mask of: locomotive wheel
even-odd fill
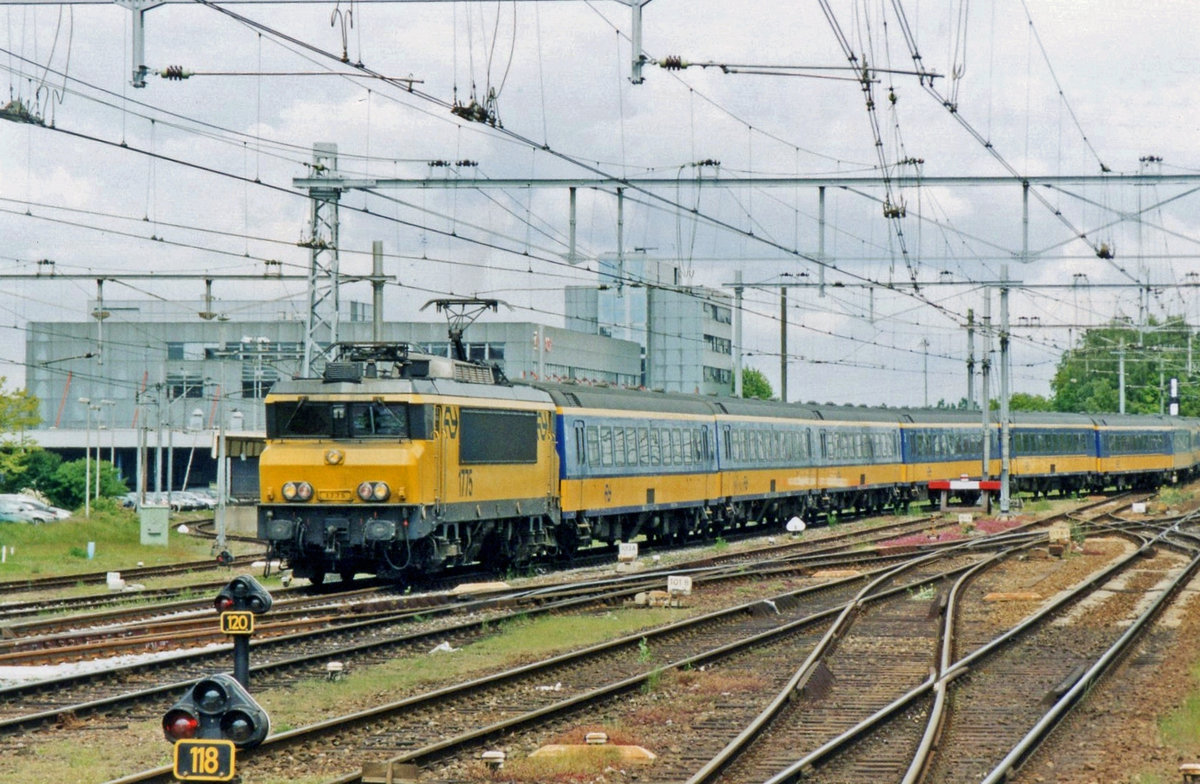
[[[308,579],[312,585],[318,586],[324,583],[325,577],[325,571],[323,565],[307,561],[297,562],[292,564],[293,575],[297,578],[304,579]]]
[[[493,531],[486,536],[479,560],[484,568],[497,574],[503,574],[508,571],[513,562],[512,555],[505,541]]]

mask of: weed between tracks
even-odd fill
[[[1181,754],[1193,758],[1200,756],[1200,661],[1192,664],[1190,671],[1191,678],[1190,691],[1179,706],[1159,721],[1159,732],[1164,742],[1170,746],[1179,749]]]

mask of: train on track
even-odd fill
[[[630,541],[641,535],[658,544],[707,539],[756,524],[777,529],[794,516],[807,520],[833,512],[877,512],[926,498],[928,482],[982,472],[984,429],[978,412],[807,405],[552,383],[508,383],[494,366],[412,352],[404,343],[339,344],[321,377],[278,381],[266,398],[267,443],[260,459],[259,537],[300,576],[320,583],[329,572],[347,578],[362,571],[397,580],[473,563],[500,570],[542,559],[567,556],[594,542]],[[1010,419],[1010,473],[1012,490],[1045,493],[1156,486],[1192,478],[1200,465],[1200,420],[1172,417],[1017,412]],[[1000,471],[1000,427],[992,424],[989,474]]]

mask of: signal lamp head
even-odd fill
[[[216,713],[225,709],[229,702],[229,692],[221,683],[213,679],[205,679],[196,684],[193,690],[193,698],[198,709],[205,713]]]
[[[161,724],[166,740],[172,742],[194,738],[199,728],[199,721],[197,717],[187,710],[181,709],[172,709],[165,714]]]
[[[217,613],[222,613],[231,610],[234,605],[234,601],[232,597],[224,594],[219,594],[214,601],[214,605]]]
[[[243,710],[234,709],[226,712],[222,718],[220,724],[222,736],[232,741],[237,745],[244,744],[253,738],[260,727],[253,717]]]

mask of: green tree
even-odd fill
[[[84,505],[84,492],[85,482],[90,478],[91,486],[94,490],[96,479],[95,471],[100,470],[100,495],[105,498],[120,495],[128,491],[114,467],[110,462],[92,460],[90,470],[83,458],[63,463],[47,479],[43,491],[53,504],[64,508],[75,509]]]
[[[26,476],[35,460],[33,456],[44,452],[33,445],[26,433],[40,423],[37,399],[24,390],[9,392],[3,390],[7,379],[0,376],[0,487],[7,491],[18,490],[29,486]]]
[[[1050,411],[1054,410],[1052,401],[1044,396],[1020,392],[1011,394],[1009,401],[1010,410],[1015,411]]]
[[[41,420],[38,414],[39,400],[24,390],[5,392],[4,387],[7,379],[0,376],[0,443],[23,445],[27,442],[27,431],[37,426]]]
[[[1181,317],[1171,317],[1160,323],[1153,319],[1140,329],[1118,319],[1108,325],[1087,330],[1079,339],[1078,345],[1064,353],[1051,383],[1053,410],[1088,413],[1116,412],[1120,410],[1120,357],[1124,354],[1125,411],[1132,414],[1149,414],[1167,410],[1169,378],[1178,378],[1180,383],[1180,414],[1191,417],[1200,414],[1200,375],[1187,373],[1192,329]]]
[[[60,456],[36,446],[28,446],[20,447],[9,444],[0,446],[0,485],[4,492],[17,492],[27,489],[33,489],[46,493],[49,479],[58,468],[62,461]]]
[[[743,397],[769,400],[774,397],[773,389],[766,377],[761,371],[751,368],[742,368],[742,383]]]

